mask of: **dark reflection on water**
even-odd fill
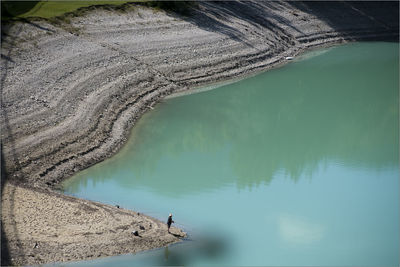
[[[185,266],[189,265],[199,258],[202,257],[206,258],[212,261],[218,261],[218,259],[225,257],[228,250],[229,244],[227,241],[228,239],[221,237],[216,237],[213,235],[208,235],[210,236],[199,238],[194,244],[184,244],[184,247],[181,243],[179,249],[174,248],[170,249],[168,246],[163,249],[163,255],[160,253],[152,253],[151,257],[155,257],[156,266]]]
[[[142,119],[134,130],[131,142],[115,157],[102,167],[92,170],[93,183],[124,176],[116,181],[125,187],[147,186],[161,193],[177,195],[210,189],[234,182],[240,188],[268,184],[277,172],[282,172],[296,182],[303,173],[311,177],[319,164],[330,161],[356,168],[384,169],[395,167],[399,159],[398,146],[398,61],[392,46],[387,53],[372,53],[367,49],[361,50],[357,45],[338,47],[323,56],[297,62],[279,69],[211,91],[168,100],[158,106],[156,110]],[[159,174],[161,167],[167,181],[179,179],[179,186],[168,182],[160,182]],[[370,50],[374,50],[374,44],[370,44]],[[197,163],[189,162],[188,157]]]
[[[125,255],[112,257],[108,257],[89,261],[75,262],[64,263],[60,266],[121,266],[186,266],[191,265],[200,258],[207,258],[214,262],[227,256],[226,254],[230,246],[225,237],[212,235],[207,235],[199,238],[195,241],[188,240],[183,243],[174,244],[160,249],[150,250],[152,251],[138,253],[135,255]],[[136,257],[137,261],[131,261],[132,257]]]
[[[164,220],[171,211],[174,215],[175,225],[187,231],[192,240],[166,248],[149,252],[77,263],[76,265],[108,266],[205,265],[332,266],[398,265],[399,238],[399,115],[398,44],[368,43],[337,47],[317,57],[311,57],[272,71],[211,91],[167,100],[141,119],[133,131],[128,144],[114,157],[79,174],[64,184],[67,193],[136,210]]]

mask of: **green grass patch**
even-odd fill
[[[43,19],[48,21],[53,24],[61,26],[61,25],[70,24],[71,18],[82,16],[94,9],[99,9],[122,12],[134,9],[138,5],[144,6],[152,8],[181,14],[186,16],[190,14],[190,9],[196,6],[195,2],[189,1],[149,1],[145,0],[127,1],[113,0],[109,1],[99,0],[66,1],[50,0],[48,1],[1,1],[1,15],[2,24],[14,21],[22,21],[27,22],[39,19]]]
[[[75,12],[80,8],[99,5],[104,5],[117,6],[122,5],[130,1],[100,1],[95,0],[91,1],[1,1],[2,13],[2,20],[9,20],[15,18],[20,18],[24,19],[33,18],[42,18],[47,19],[56,17],[61,16],[67,13]]]

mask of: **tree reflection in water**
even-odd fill
[[[269,183],[278,172],[283,173],[295,182],[303,175],[311,176],[321,166],[331,163],[360,168],[384,169],[396,166],[399,160],[398,101],[398,64],[393,68],[397,59],[385,54],[372,53],[365,59],[358,51],[358,45],[354,44],[349,47],[338,47],[321,56],[293,63],[284,67],[210,91],[167,100],[141,119],[133,131],[131,140],[118,155],[93,169],[90,175],[94,183],[110,179],[114,179],[124,187],[146,186],[162,194],[181,195],[234,183],[240,189]],[[82,186],[88,180],[80,179],[75,188]],[[376,61],[382,61],[387,63],[383,69]],[[345,54],[341,49],[350,49]]]

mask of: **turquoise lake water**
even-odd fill
[[[64,183],[65,193],[141,212],[165,221],[169,213],[173,213],[176,225],[189,233],[189,240],[164,248],[142,253],[64,264],[82,266],[223,265],[303,266],[307,265],[330,266],[399,266],[399,214],[399,43],[355,43],[307,53],[283,67],[209,91],[168,99],[156,106],[154,110],[144,115],[133,129],[129,141],[117,155],[78,174]]]

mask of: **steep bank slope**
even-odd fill
[[[31,187],[50,190],[46,193],[65,201],[52,191],[61,181],[76,172],[108,157],[117,151],[124,142],[132,125],[152,105],[168,94],[264,70],[285,62],[285,57],[296,55],[307,48],[354,40],[398,40],[398,2],[307,2],[275,2],[202,2],[187,17],[141,8],[125,13],[96,10],[84,17],[74,19],[71,26],[61,28],[42,22],[12,25],[2,43],[2,88],[1,95],[2,117],[2,170],[9,181],[14,184],[22,183],[27,191]],[[54,240],[60,246],[54,246],[57,256],[42,259],[24,254],[36,241],[21,232],[27,225],[22,219],[17,227],[4,227],[10,245],[8,254],[19,264],[48,262],[54,260],[92,257],[90,250],[84,249],[84,239],[65,240],[62,236]],[[20,187],[3,188],[3,198],[12,204],[2,206],[2,223],[11,225],[16,214],[15,206],[24,199],[15,197]],[[79,256],[65,256],[68,242],[82,244],[82,251],[88,251]],[[64,206],[45,204],[55,211],[47,216],[53,216]],[[41,211],[31,215],[31,220],[41,220]],[[75,217],[69,217],[65,224],[73,223]],[[119,209],[109,207],[114,213]],[[42,242],[51,242],[44,238]]]

